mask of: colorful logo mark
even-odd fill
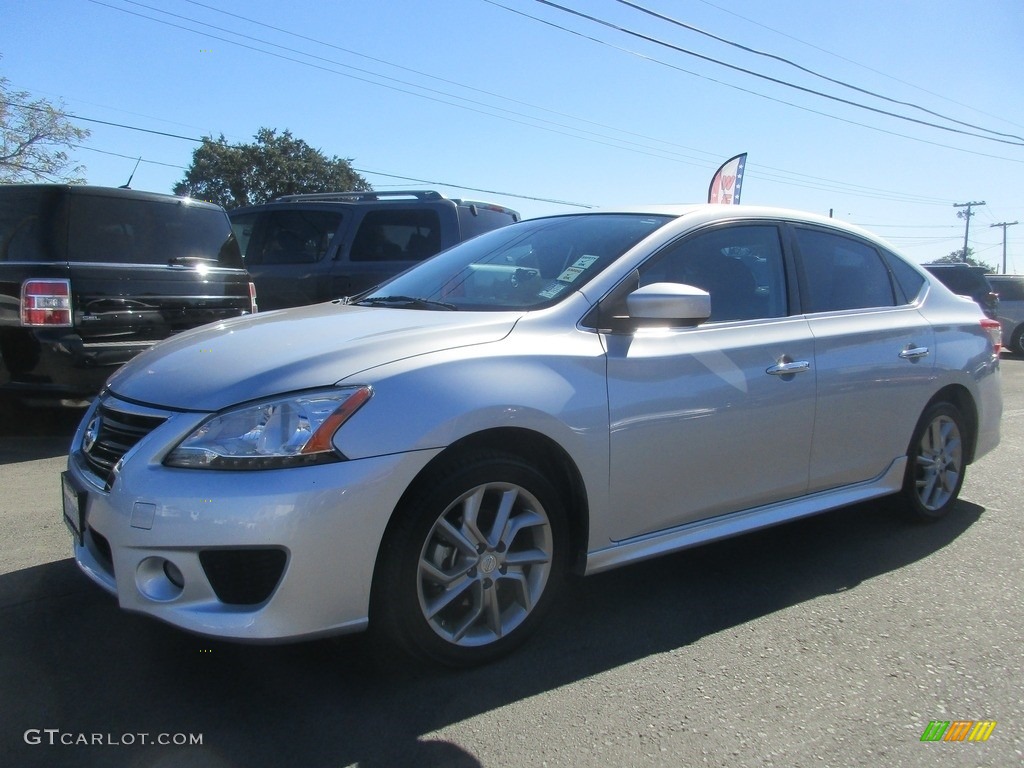
[[[988,740],[997,724],[997,721],[930,721],[920,738],[922,742],[952,741],[960,742],[965,741],[982,742]]]

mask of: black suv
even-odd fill
[[[255,311],[255,290],[246,272],[224,209],[185,198],[122,189],[51,184],[0,184],[0,393],[32,398],[85,399],[95,395],[115,368],[154,343],[184,329]]]
[[[519,220],[519,213],[499,205],[445,198],[436,191],[407,191],[314,193],[279,197],[269,203],[228,211],[245,260],[245,264],[256,284],[263,310],[312,304],[362,292],[422,260],[461,241]]]
[[[994,291],[987,278],[987,270],[983,267],[970,265],[965,263],[937,263],[922,265],[945,285],[956,294],[972,298],[982,309],[989,318],[996,319],[999,301],[999,297]]]

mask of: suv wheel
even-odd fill
[[[1018,355],[1024,355],[1024,326],[1021,326],[1014,332],[1009,349],[1014,353]]]

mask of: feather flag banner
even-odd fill
[[[716,172],[709,187],[708,198],[708,203],[739,204],[740,199],[743,173],[747,154],[742,153],[726,161]]]

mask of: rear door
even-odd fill
[[[793,227],[793,233],[802,266],[804,308],[814,340],[818,393],[810,469],[810,492],[874,479],[886,471],[894,460],[906,453],[911,433],[930,395],[935,357],[935,333],[917,309],[912,296],[906,295],[881,252],[871,243],[843,233],[812,227]]]

